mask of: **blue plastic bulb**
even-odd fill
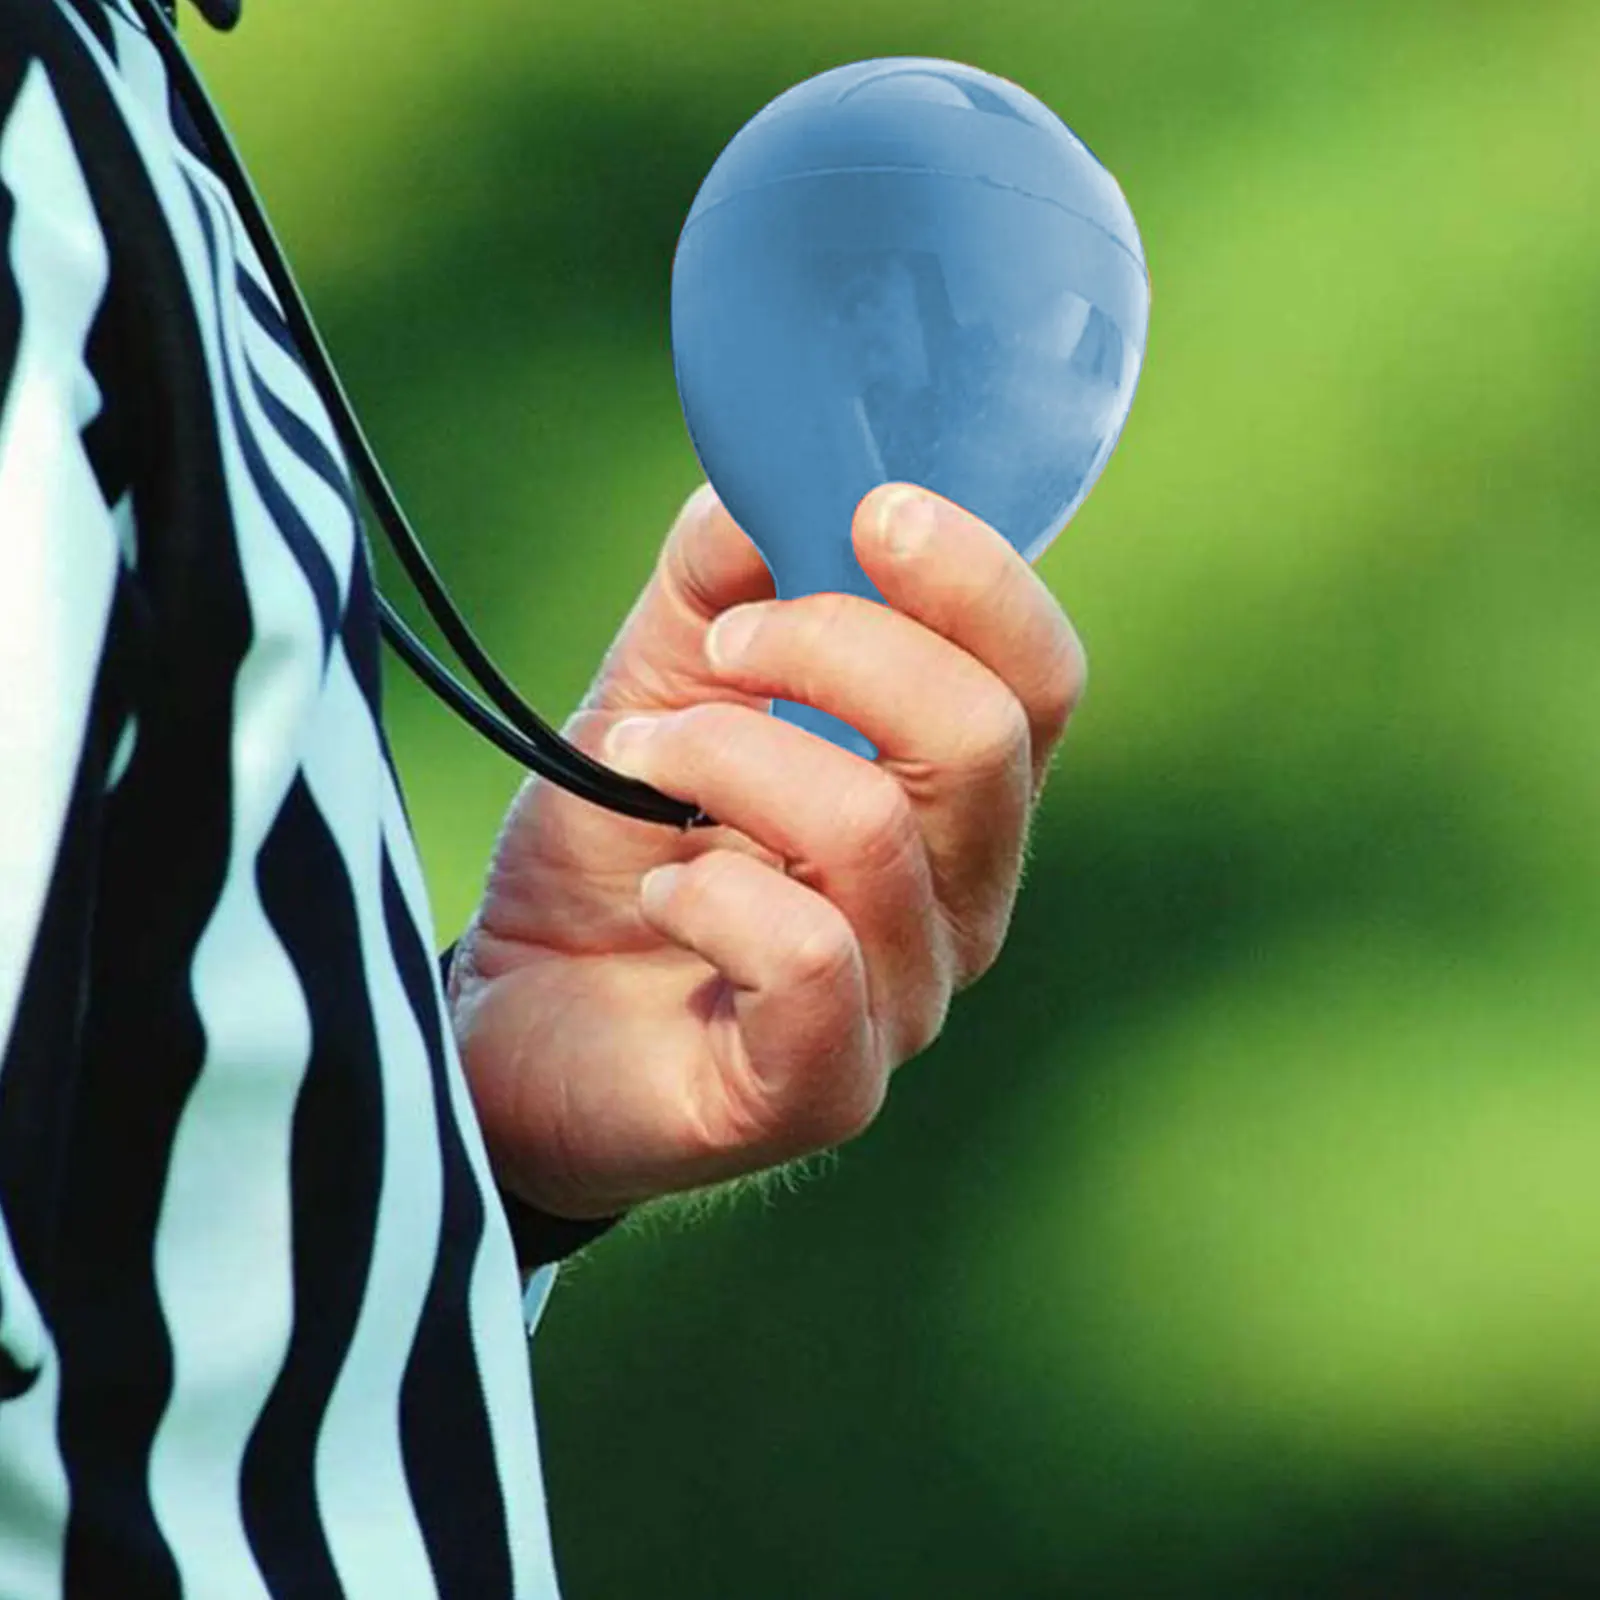
[[[805,80],[772,100],[733,137],[701,185],[679,239],[672,272],[671,327],[676,382],[693,449],[728,511],[760,548],[781,599],[834,590],[884,601],[857,561],[850,541],[853,512],[867,491],[890,480],[923,484],[995,526],[1030,561],[1036,560],[1080,506],[1111,455],[1132,405],[1146,342],[1150,281],[1131,209],[1110,173],[1046,105],[1011,81],[953,61],[900,56],[846,64]],[[873,760],[877,750],[857,730],[818,709],[778,700],[773,713]]]

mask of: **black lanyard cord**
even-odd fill
[[[192,0],[210,26],[219,31],[230,31],[239,22],[243,0]],[[176,15],[176,0],[158,0],[165,14],[175,21]]]
[[[716,823],[697,807],[616,772],[583,753],[539,717],[493,663],[461,615],[401,509],[365,435],[228,132],[156,0],[133,0],[235,203],[342,444],[399,562],[452,650],[499,713],[485,705],[436,658],[380,594],[379,605],[383,633],[392,648],[435,695],[506,754],[585,800],[642,820],[689,828],[712,826]]]

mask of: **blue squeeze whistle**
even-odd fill
[[[1143,248],[1130,208],[1112,175],[1048,107],[1013,82],[952,60],[894,56],[837,66],[787,89],[745,124],[719,156],[697,194],[679,239],[672,272],[671,326],[676,382],[694,451],[729,512],[761,549],[781,598],[834,590],[884,600],[853,554],[850,529],[854,508],[871,488],[892,480],[926,485],[999,529],[1030,562],[1038,558],[1082,503],[1111,455],[1130,411],[1145,351],[1150,293]],[[773,713],[872,760],[875,747],[848,724],[815,708],[775,700]]]

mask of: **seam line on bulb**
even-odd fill
[[[779,185],[823,177],[878,172],[900,172],[930,177],[940,177],[976,182],[1003,192],[1016,194],[1046,204],[1097,231],[1136,264],[1148,279],[1148,265],[1140,260],[1125,242],[1094,218],[1049,196],[981,174],[948,172],[944,170],[895,164],[871,164],[846,168],[831,168],[808,172],[788,174],[737,191],[709,204],[686,222],[680,234],[680,239],[694,226],[718,209],[734,201]]]

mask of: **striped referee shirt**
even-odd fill
[[[555,1595],[525,1343],[561,1254],[590,1235],[508,1200],[493,1182],[448,1023],[422,875],[382,730],[374,585],[347,465],[242,224],[126,0],[0,0],[0,1113],[0,1597],[496,1599]]]

